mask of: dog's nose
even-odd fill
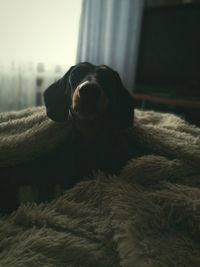
[[[85,113],[93,113],[97,112],[98,107],[98,103],[101,95],[101,89],[99,85],[97,83],[93,82],[84,82],[79,88],[79,98],[80,100],[78,108],[79,108],[80,112]]]
[[[95,102],[99,99],[101,91],[101,90],[98,84],[93,82],[86,82],[82,84],[79,89],[79,94],[81,99],[87,99],[91,101]]]

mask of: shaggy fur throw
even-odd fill
[[[53,267],[76,267],[80,266],[103,267],[169,267],[173,266],[188,267],[200,267],[200,129],[187,123],[179,117],[170,114],[136,111],[134,128],[127,131],[127,139],[143,151],[146,151],[146,155],[131,159],[117,176],[107,176],[103,173],[96,173],[95,179],[81,182],[73,188],[67,191],[60,197],[49,203],[21,205],[17,211],[10,215],[0,219],[0,267],[34,267],[38,266]],[[60,142],[65,135],[66,126],[62,124],[56,124],[47,119],[43,108],[38,108],[15,113],[8,113],[0,115],[0,138],[5,141],[0,143],[0,163],[5,166],[9,162],[14,163],[32,158]]]

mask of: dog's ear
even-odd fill
[[[44,95],[44,100],[48,117],[57,122],[63,122],[67,120],[68,119],[70,104],[71,106],[71,99],[73,92],[73,91],[78,85],[83,78],[92,70],[93,66],[93,65],[87,62],[84,62],[72,67],[69,70],[64,76],[64,77],[60,79],[51,85],[45,90]]]
[[[112,124],[115,129],[124,129],[133,126],[134,112],[134,103],[133,98],[131,94],[124,86],[118,73],[107,66],[103,65],[97,70],[98,76],[101,82],[101,83],[106,90],[106,92],[105,92],[109,99],[109,109],[108,114],[110,118]]]
[[[133,126],[134,118],[134,102],[133,97],[129,91],[125,88],[118,73],[115,70],[113,74],[114,74],[116,83],[115,90],[116,90],[115,94],[115,98],[113,100],[113,105],[112,109],[113,119],[115,126],[120,129],[124,129]]]
[[[44,101],[46,108],[47,116],[53,120],[57,122],[63,122],[67,120],[68,119],[70,104],[71,106],[71,88],[69,82],[69,78],[70,74],[74,67],[74,66],[69,69],[69,70],[63,77],[48,87],[45,91],[43,97],[44,95]]]

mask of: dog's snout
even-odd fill
[[[101,89],[99,85],[96,82],[86,81],[79,85],[78,89],[77,94],[74,95],[74,105],[73,105],[75,110],[82,114],[93,114],[98,112],[99,100],[100,102],[101,94]]]
[[[99,85],[96,83],[90,82],[86,82],[82,84],[79,89],[79,94],[80,98],[85,99],[89,99],[93,101],[97,101],[100,96],[101,91]]]

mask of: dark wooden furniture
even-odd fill
[[[170,6],[150,7],[144,9],[138,59],[138,61],[134,91],[134,96],[138,107],[145,109],[151,109],[176,113],[186,118],[189,122],[193,123],[200,124],[200,4],[196,4],[174,5]]]

